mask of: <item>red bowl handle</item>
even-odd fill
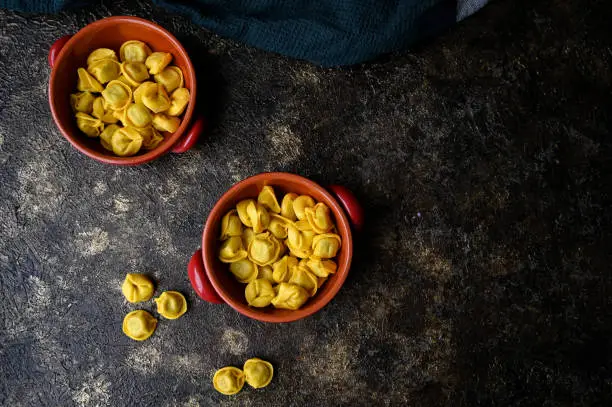
[[[327,187],[338,199],[345,210],[355,230],[359,231],[363,228],[364,222],[364,210],[353,193],[345,187],[338,185],[331,185]]]
[[[61,50],[68,41],[74,35],[65,35],[54,42],[50,48],[48,56],[48,62],[50,67],[53,68],[56,59]]]
[[[191,125],[191,126],[183,137],[176,142],[172,149],[172,153],[183,153],[187,151],[193,147],[203,132],[205,127],[206,122],[204,116],[198,116]]]
[[[208,302],[218,304],[225,303],[219,296],[209,280],[205,272],[202,256],[202,250],[198,248],[192,256],[188,266],[188,273],[189,279],[194,290],[199,297]]]

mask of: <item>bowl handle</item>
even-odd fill
[[[345,187],[338,185],[331,185],[327,187],[338,199],[345,210],[355,230],[359,231],[363,228],[364,222],[364,210],[353,193]]]
[[[176,142],[172,148],[172,153],[183,153],[187,151],[193,147],[203,132],[204,131],[206,122],[204,117],[201,115],[196,118],[187,131],[185,135]]]
[[[48,56],[48,62],[50,67],[53,68],[56,59],[61,50],[68,41],[74,35],[66,35],[62,37],[61,37],[54,42],[50,48]]]
[[[202,250],[198,248],[192,256],[188,266],[188,276],[192,286],[197,295],[204,300],[211,303],[220,304],[225,303],[219,296],[206,275],[202,258]]]

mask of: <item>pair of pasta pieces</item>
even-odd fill
[[[106,48],[95,49],[87,58],[87,69],[81,67],[77,71],[78,77],[77,88],[80,92],[71,95],[70,102],[76,118],[77,126],[86,136],[94,138],[99,137],[103,147],[119,156],[132,156],[142,149],[150,150],[155,148],[164,140],[162,132],[174,133],[181,124],[180,116],[188,104],[190,97],[189,90],[184,87],[183,73],[179,67],[170,65],[173,55],[165,52],[153,52],[144,42],[133,40],[124,43],[120,49],[120,62],[114,50]]]
[[[259,358],[251,358],[246,361],[242,370],[233,366],[229,366],[219,369],[215,374],[213,378],[213,386],[219,392],[225,395],[232,395],[238,393],[243,388],[245,381],[252,387],[256,389],[266,387],[272,380],[274,372],[272,364]]]
[[[266,307],[270,305],[281,309],[298,310],[324,284],[329,275],[336,272],[338,266],[334,260],[341,246],[341,238],[336,232],[330,209],[322,202],[317,203],[312,197],[289,192],[283,196],[280,205],[272,186],[263,186],[256,199],[245,199],[241,201],[222,218],[220,238],[222,242],[219,251],[219,260],[229,264],[229,270],[239,282],[247,284],[244,294],[248,304],[253,307]]]
[[[122,329],[125,334],[132,339],[139,341],[143,341],[149,338],[155,330],[158,322],[150,313],[144,310],[136,310],[127,314],[123,319]],[[153,297],[154,291],[154,284],[146,275],[140,274],[128,273],[122,285],[122,292],[127,301],[131,303],[137,303],[147,301]],[[187,310],[187,305],[185,297],[180,293],[176,291],[165,291],[159,297],[154,299],[157,306],[157,312],[166,319],[176,319],[183,315]]]

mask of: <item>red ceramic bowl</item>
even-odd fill
[[[204,126],[204,117],[195,117],[194,112],[196,101],[196,75],[192,64],[185,50],[175,37],[163,28],[149,21],[140,18],[127,16],[117,16],[99,20],[86,26],[73,35],[60,38],[52,46],[49,53],[49,63],[52,68],[49,85],[49,102],[53,118],[63,136],[77,149],[88,156],[102,162],[119,165],[132,165],[141,164],[152,160],[171,150],[178,153],[187,151],[195,144]],[[103,47],[112,49],[118,52],[122,43],[129,40],[140,40],[148,44],[153,51],[162,51],[171,53],[173,57],[172,63],[180,67],[184,74],[185,86],[190,92],[190,100],[180,126],[175,133],[164,133],[165,139],[157,148],[150,151],[143,151],[133,157],[119,157],[104,149],[98,139],[87,138],[78,128],[69,102],[69,94],[76,92],[77,68],[86,66],[87,55],[95,49]]]
[[[202,238],[202,248],[194,253],[188,266],[188,274],[193,288],[202,299],[214,303],[226,303],[239,312],[251,318],[267,322],[289,322],[301,319],[316,312],[326,305],[337,293],[347,277],[351,264],[353,249],[353,239],[351,231],[351,223],[356,230],[363,225],[363,211],[352,193],[346,188],[339,186],[330,186],[328,191],[312,181],[297,175],[286,173],[263,173],[244,180],[231,187],[218,201],[207,218]],[[276,309],[272,307],[256,308],[248,306],[244,292],[246,285],[237,282],[229,271],[228,265],[218,261],[219,238],[221,218],[241,200],[248,198],[256,198],[262,187],[267,185],[272,186],[278,196],[288,192],[310,195],[317,201],[325,203],[331,210],[339,233],[342,239],[342,245],[336,260],[338,267],[337,272],[329,277],[320,290],[299,310]]]

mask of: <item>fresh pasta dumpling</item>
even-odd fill
[[[102,121],[85,113],[79,112],[75,115],[76,117],[77,127],[85,134],[89,137],[95,138],[99,136],[104,128]]]
[[[255,205],[255,201],[252,199],[246,199],[237,203],[236,208],[239,217],[241,221],[244,225],[248,227],[252,227],[253,226],[251,222],[250,217],[247,211],[247,207],[251,205],[251,204]]]
[[[144,63],[152,51],[144,42],[136,40],[131,40],[123,43],[120,49],[120,58],[122,62],[139,62]]]
[[[232,263],[231,262],[229,267],[230,271],[240,283],[248,283],[258,278],[258,267],[252,262],[248,259],[243,259]]]
[[[255,237],[255,233],[252,228],[246,227],[248,228],[244,228],[242,234],[241,238],[243,243],[243,247],[248,248],[251,242],[254,238]]]
[[[106,126],[100,135],[100,140],[101,144],[106,150],[113,151],[112,145],[111,143],[112,137],[115,132],[121,128],[117,125],[115,124],[111,124],[107,126]]]
[[[81,92],[70,95],[70,103],[72,108],[74,112],[80,112],[84,113],[91,114],[93,109],[93,103],[96,97],[92,93],[85,91],[86,92]]]
[[[281,209],[276,198],[273,188],[270,186],[264,186],[260,192],[257,199],[258,203],[264,206],[269,210],[277,214],[281,212]]]
[[[116,60],[110,59],[101,59],[88,66],[87,71],[96,78],[96,80],[102,84],[108,83],[109,81],[117,79],[121,73],[119,64]]]
[[[247,251],[243,249],[241,237],[233,236],[224,241],[221,245],[219,254],[219,258],[222,262],[227,263],[231,263],[247,258]]]
[[[87,59],[87,65],[90,66],[98,61],[106,59],[117,61],[117,57],[115,52],[111,49],[105,48],[98,48],[90,53]]]
[[[305,208],[306,218],[311,227],[315,232],[319,234],[323,234],[329,232],[333,228],[334,224],[331,218],[330,209],[323,203],[317,203],[314,207],[310,208]]]
[[[124,317],[122,328],[123,332],[129,337],[134,340],[143,341],[149,338],[155,331],[157,325],[157,321],[149,312],[142,310],[137,310],[129,313]]]
[[[164,87],[169,94],[176,89],[184,86],[184,80],[182,70],[176,66],[168,66],[158,74],[154,75],[154,80],[158,83],[164,86]]]
[[[135,303],[147,301],[153,296],[154,290],[154,285],[150,278],[143,274],[129,273],[126,276],[122,285],[122,292],[127,301],[131,303]]]
[[[143,143],[143,138],[133,127],[123,127],[114,132],[111,139],[111,145],[114,153],[119,156],[132,156],[138,153]]]
[[[334,274],[337,270],[337,266],[335,262],[331,260],[324,260],[313,258],[307,260],[306,264],[313,274],[320,278],[327,278],[330,274]]]
[[[146,150],[151,150],[156,148],[164,139],[162,135],[150,125],[142,128],[134,128],[143,138],[142,148]]]
[[[293,205],[293,209],[298,220],[305,219],[305,208],[314,207],[315,203],[312,197],[305,195],[301,195],[294,200]]]
[[[258,279],[265,279],[271,282],[272,283],[274,283],[273,274],[273,270],[272,266],[267,265],[269,266],[265,266],[259,267],[259,268],[257,276]]]
[[[291,276],[291,272],[292,268],[298,266],[298,262],[297,258],[289,255],[285,255],[278,261],[273,264],[273,278],[274,282],[279,283],[284,282],[288,282]]]
[[[124,121],[127,126],[138,127],[140,128],[148,126],[152,121],[152,117],[150,112],[143,104],[133,103],[126,108],[125,113],[125,117]]]
[[[281,282],[278,286],[278,292],[275,297],[271,301],[272,305],[278,308],[282,309],[297,310],[308,300],[309,296],[308,292],[300,286],[295,284]]]
[[[161,72],[169,65],[172,60],[172,56],[170,53],[162,52],[152,52],[146,59],[145,63],[151,75],[155,75]]]
[[[187,310],[187,303],[185,297],[180,293],[176,291],[165,291],[159,297],[154,300],[157,305],[157,312],[165,318],[168,319],[176,319],[183,315]]]
[[[121,63],[120,67],[120,71],[123,76],[131,85],[135,87],[144,81],[146,81],[150,77],[146,67],[144,63],[135,61],[133,62],[125,62]]]
[[[335,257],[341,245],[341,239],[339,235],[331,233],[327,233],[314,236],[312,240],[312,256],[315,258],[325,258],[327,259]]]
[[[109,107],[114,110],[121,110],[125,108],[130,104],[132,97],[132,91],[130,87],[124,83],[116,80],[113,80],[108,83],[106,87],[102,92],[102,96]]]
[[[309,294],[310,296],[314,296],[318,288],[318,279],[305,265],[299,265],[292,268],[289,283],[298,285],[305,289]]]
[[[270,221],[270,217],[268,212],[266,208],[261,204],[252,202],[247,206],[246,210],[250,220],[250,222],[255,233],[261,233],[266,230],[268,226]]]
[[[313,229],[309,222],[308,223],[307,219],[303,219],[294,223],[294,224],[298,230],[303,231],[313,231]]]
[[[153,93],[157,92],[157,84],[153,82],[149,81],[145,81],[138,85],[133,92],[134,103],[143,103],[142,100],[142,96],[146,93]]]
[[[93,101],[92,115],[100,120],[105,123],[113,124],[117,122],[118,118],[113,114],[115,111],[108,109],[103,97],[98,97]]]
[[[170,98],[168,96],[163,86],[159,84],[154,84],[154,86],[148,86],[143,92],[141,98],[142,103],[149,109],[154,113],[159,113],[168,110],[171,104]]]
[[[189,102],[190,94],[188,89],[182,87],[178,88],[171,93],[171,104],[165,113],[171,116],[178,116],[182,114]]]
[[[274,372],[273,366],[268,362],[258,358],[251,358],[246,361],[243,367],[246,382],[252,387],[256,389],[266,387],[272,380]]]
[[[152,124],[158,131],[165,132],[174,133],[179,127],[182,121],[177,117],[169,116],[162,113],[158,113],[153,116]]]
[[[242,236],[242,224],[239,218],[235,209],[233,209],[223,216],[221,223],[221,232],[220,239],[223,240],[233,236]]]
[[[124,75],[120,75],[116,80],[125,84],[131,88],[131,89],[135,89],[135,88],[132,84]]]
[[[297,220],[295,213],[293,209],[293,204],[294,200],[299,196],[294,193],[288,193],[284,195],[281,204],[281,216],[290,220],[293,221]]]
[[[251,261],[260,266],[264,266],[273,264],[279,258],[281,250],[281,244],[270,232],[266,232],[255,235],[248,248],[248,256]]]
[[[248,283],[245,289],[245,297],[249,305],[255,307],[259,308],[268,306],[276,295],[271,283],[265,279],[256,279]]]
[[[315,235],[313,231],[301,231],[294,225],[288,225],[288,232],[286,242],[287,246],[291,253],[297,257],[304,258],[310,257],[312,253],[312,242],[314,235]]]
[[[287,219],[279,215],[272,214],[268,225],[268,229],[273,235],[279,239],[285,239],[287,236],[287,230],[288,226],[291,222]]]
[[[99,81],[94,78],[89,72],[83,68],[78,68],[77,72],[78,76],[77,89],[80,91],[94,92],[98,93],[103,91],[104,89],[102,85]]]
[[[213,387],[219,392],[225,395],[232,395],[238,393],[243,387],[245,381],[245,377],[242,371],[235,367],[229,366],[218,370],[213,377]]]

